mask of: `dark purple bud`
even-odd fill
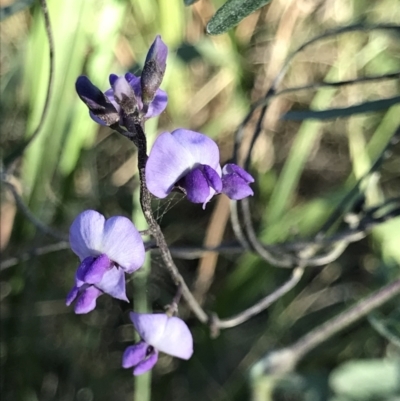
[[[159,34],[151,46],[147,55],[144,67],[142,72],[141,79],[142,98],[144,106],[148,106],[153,99],[162,81],[166,67],[166,60],[168,52],[168,48],[162,40]]]
[[[113,74],[111,74],[109,78],[113,91],[114,98],[116,102],[127,116],[134,114],[138,111],[138,103],[134,91],[124,76],[120,77]]]
[[[222,192],[226,194],[230,199],[235,200],[240,200],[246,197],[251,196],[254,194],[252,190],[249,185],[250,183],[254,182],[254,178],[242,168],[234,164],[226,164],[222,170],[222,183],[223,185]]]
[[[77,93],[80,98],[87,106],[91,112],[93,116],[99,120],[99,122],[107,126],[110,126],[114,124],[119,122],[120,118],[118,111],[116,109],[104,94],[97,87],[92,84],[88,77],[84,76],[79,76],[75,84]]]

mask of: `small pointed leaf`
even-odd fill
[[[222,34],[239,23],[243,19],[258,9],[270,2],[272,0],[228,0],[222,7],[218,9],[215,15],[211,19],[207,25],[207,33],[213,35]]]

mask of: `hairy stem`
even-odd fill
[[[145,134],[142,127],[137,123],[135,127],[137,134],[138,156],[138,168],[140,180],[140,203],[147,223],[160,251],[161,256],[172,278],[176,285],[181,287],[182,295],[191,310],[202,323],[208,323],[209,318],[192,294],[183,278],[179,272],[173,260],[161,229],[153,215],[151,207],[151,196],[146,186],[145,169],[147,158],[147,146]]]

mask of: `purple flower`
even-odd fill
[[[87,313],[95,308],[98,296],[106,293],[117,299],[128,301],[125,290],[125,278],[124,273],[132,273],[142,266],[145,256],[144,244],[139,233],[131,221],[127,217],[117,216],[105,220],[104,216],[93,210],[87,210],[78,215],[70,227],[70,242],[71,248],[81,261],[75,276],[75,284],[67,296],[66,302],[68,306],[75,300],[75,313],[80,314]]]
[[[193,355],[193,339],[188,327],[179,317],[170,317],[165,314],[141,314],[130,312],[130,318],[141,338],[140,342],[127,348],[123,354],[122,365],[125,369],[134,367],[133,372],[134,375],[139,375],[151,370],[158,360],[158,352],[160,351],[175,357],[187,360]]]
[[[126,126],[126,118],[132,115],[137,119],[144,120],[157,116],[165,110],[167,103],[167,94],[163,90],[159,89],[166,67],[166,59],[168,50],[166,46],[162,41],[160,36],[157,36],[148,53],[143,71],[144,77],[140,78],[131,73],[127,73],[123,76],[119,77],[114,74],[109,75],[109,80],[111,87],[104,94],[95,86],[91,82],[87,76],[79,76],[76,82],[76,90],[80,98],[89,108],[91,118],[99,124],[109,126],[113,125],[117,123],[122,126]]]
[[[165,198],[176,186],[186,193],[188,200],[195,203],[203,203],[203,208],[214,195],[222,192],[232,199],[238,200],[253,194],[249,184],[254,181],[250,174],[235,164],[227,164],[222,171],[219,162],[219,150],[217,144],[211,139],[200,133],[183,129],[177,129],[171,133],[165,132],[158,136],[151,150],[146,166],[146,180],[149,191],[158,198]]]

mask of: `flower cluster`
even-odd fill
[[[79,214],[70,227],[70,246],[81,261],[75,275],[75,282],[66,299],[67,306],[74,302],[75,313],[82,314],[92,311],[96,306],[97,298],[103,294],[128,302],[125,286],[125,275],[133,273],[142,266],[145,256],[145,248],[140,234],[132,222],[125,217],[117,216],[106,219],[93,209]],[[223,193],[233,200],[239,200],[254,194],[249,185],[254,181],[252,176],[236,164],[227,164],[221,169],[218,146],[212,139],[200,133],[184,129],[177,129],[171,133],[165,132],[158,136],[148,156],[145,168],[145,178],[148,191],[156,197],[165,198],[175,189],[182,191],[190,202],[206,205],[214,195]],[[141,76],[137,77],[130,72],[122,76],[111,74],[109,80],[111,87],[104,93],[85,76],[80,76],[76,82],[76,92],[89,109],[90,117],[99,124],[108,126],[129,137],[141,149],[137,136],[147,119],[158,116],[165,110],[167,103],[167,94],[159,88],[164,75],[168,49],[158,35],[147,55]],[[150,370],[156,363],[160,351],[182,359],[189,359],[193,352],[193,338],[187,326],[181,319],[163,314],[143,314],[131,313],[131,320],[141,339],[138,343],[125,349],[122,364],[124,368],[133,368],[133,374],[138,375]]]
[[[92,84],[88,77],[84,76],[77,77],[76,86],[76,90],[79,96],[89,109],[91,118],[97,123],[115,128],[118,126],[130,129],[129,120],[142,121],[155,117],[162,113],[165,109],[167,104],[167,95],[163,90],[159,89],[166,67],[167,47],[162,41],[160,36],[157,36],[148,53],[141,77],[138,77],[129,72],[120,77],[114,74],[109,75],[109,80],[111,87],[104,93]]]

